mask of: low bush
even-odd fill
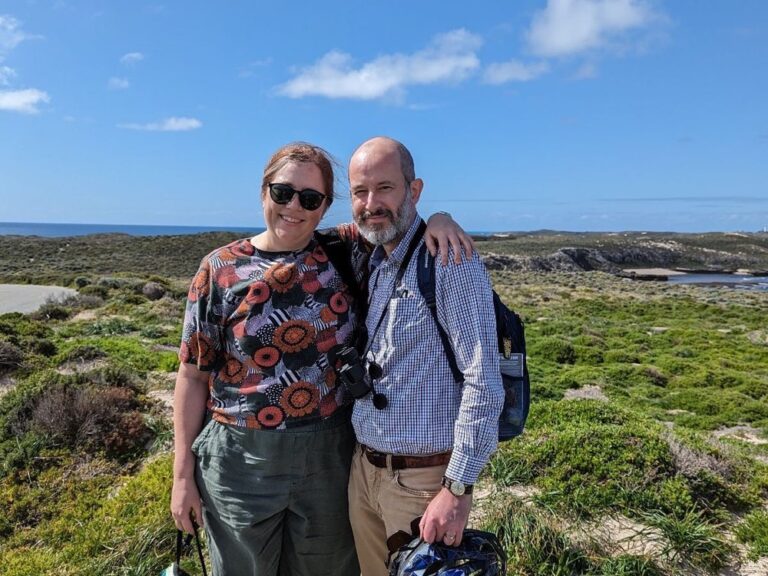
[[[9,342],[4,341],[0,341],[0,374],[15,370],[20,367],[24,359],[24,355],[21,349],[17,346]]]
[[[68,308],[56,302],[46,302],[30,315],[32,318],[38,320],[54,321],[67,320],[71,315],[71,310]]]
[[[85,296],[96,297],[105,300],[107,299],[109,294],[109,290],[106,286],[96,285],[86,285],[77,289],[81,295]]]
[[[508,574],[533,575],[564,575],[588,573],[592,565],[586,552],[570,540],[566,533],[559,529],[557,520],[548,513],[528,508],[519,502],[511,501],[496,507],[488,516],[483,527],[487,530],[501,534],[501,543],[507,554]]]
[[[573,364],[576,360],[576,353],[573,347],[568,341],[558,337],[548,336],[534,341],[529,346],[529,355],[539,361],[547,361],[562,364]]]
[[[744,544],[748,545],[751,559],[768,556],[768,511],[764,510],[756,510],[747,515],[740,524],[736,527],[735,532],[738,541]]]

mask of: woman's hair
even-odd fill
[[[318,167],[321,173],[325,189],[326,199],[326,207],[330,207],[335,196],[334,189],[334,174],[333,167],[334,161],[328,152],[320,147],[304,142],[293,142],[279,148],[270,158],[264,168],[262,184],[262,194],[266,192],[268,186],[277,172],[290,162],[301,163],[311,163]]]

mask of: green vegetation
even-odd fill
[[[768,557],[768,344],[765,325],[768,309],[768,293],[634,282],[599,272],[582,273],[492,271],[496,291],[525,318],[534,401],[525,435],[502,445],[482,478],[494,493],[484,501],[478,526],[500,531],[509,557],[509,575],[652,576],[736,572],[739,562]],[[205,234],[189,238],[129,239],[120,235],[38,242],[33,263],[2,256],[9,239],[0,237],[0,276],[6,281],[50,282],[78,288],[76,297],[49,302],[34,314],[0,315],[0,566],[4,575],[97,573],[155,575],[172,561],[175,533],[168,511],[171,474],[169,415],[151,394],[171,387],[187,282],[202,255],[232,238]],[[512,239],[487,241],[480,249],[498,252],[524,245],[531,256],[555,251],[549,240],[524,235]],[[717,239],[706,235],[688,240],[702,249],[714,250]],[[734,246],[764,239],[733,237]],[[587,244],[605,240],[586,236],[576,239]],[[192,556],[184,567],[195,574]]]

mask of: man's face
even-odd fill
[[[420,190],[419,186],[407,185],[401,168],[398,150],[385,141],[372,141],[358,150],[350,161],[349,174],[353,216],[363,236],[372,244],[396,245],[405,233],[412,222],[415,212],[415,202],[418,198]]]

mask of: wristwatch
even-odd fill
[[[473,485],[469,484],[465,484],[460,481],[451,479],[445,476],[442,478],[441,485],[447,488],[453,495],[458,496],[472,494],[473,489]]]

